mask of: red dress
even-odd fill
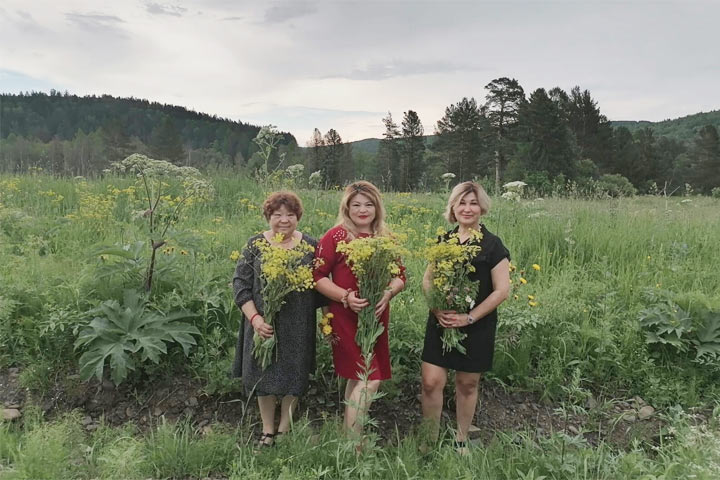
[[[329,307],[330,311],[334,316],[332,322],[333,331],[339,340],[332,345],[334,367],[337,374],[343,378],[356,380],[362,364],[360,348],[355,342],[358,318],[357,314],[350,309],[344,307],[340,302],[330,301]],[[315,281],[329,277],[335,284],[344,289],[358,290],[357,280],[345,260],[345,256],[336,252],[337,243],[347,239],[348,232],[340,225],[329,230],[318,243],[315,255],[321,265],[316,267],[314,275]],[[382,315],[380,320],[385,328],[376,342],[372,364],[371,380],[385,380],[391,378],[391,372],[388,335],[389,313],[389,305]],[[361,238],[371,234],[359,234]],[[365,308],[375,308],[371,305]],[[400,278],[404,280],[402,273]]]

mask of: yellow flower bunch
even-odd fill
[[[312,289],[315,285],[312,273],[312,266],[302,262],[308,253],[314,252],[314,248],[303,240],[295,248],[287,249],[270,243],[264,237],[254,241],[254,246],[258,249],[261,255],[261,271],[262,295],[264,303],[264,316],[265,322],[271,325],[285,302],[285,297],[292,292]],[[275,352],[275,337],[264,339],[255,333],[253,353],[261,368],[265,369],[272,361],[272,357]],[[272,242],[278,243],[282,240],[282,236],[276,236]]]
[[[332,320],[335,315],[329,312],[322,316],[318,326],[323,339],[327,341],[332,344],[337,341],[337,337],[334,335],[334,331],[332,325]]]
[[[470,262],[481,250],[479,243],[483,237],[481,231],[473,231],[469,240],[464,244],[460,243],[459,235],[455,233],[451,234],[447,240],[439,242],[430,241],[430,245],[425,250],[425,257],[429,263],[432,274],[432,290],[426,294],[430,309],[453,310],[459,313],[468,313],[475,305],[475,300],[478,290],[478,282],[470,280],[469,275],[476,270]],[[468,335],[456,328],[448,328],[443,331],[442,340],[444,352],[448,352],[455,348],[461,353],[466,353],[462,341]]]
[[[382,334],[384,327],[375,317],[373,306],[381,300],[390,281],[401,273],[400,258],[408,252],[401,246],[399,237],[394,235],[356,238],[349,242],[339,242],[336,248],[337,252],[344,255],[347,263],[358,281],[359,297],[367,299],[371,307],[365,308],[358,313],[358,327],[355,340],[360,348],[367,367],[377,338]]]

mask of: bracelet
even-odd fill
[[[260,316],[260,315],[257,311],[255,314],[251,316],[249,322],[250,320],[251,325],[253,325],[253,321],[256,316]]]
[[[341,299],[341,303],[343,304],[344,308],[348,308],[348,300],[350,293],[354,292],[350,289],[347,289],[344,293]]]
[[[469,312],[467,313],[468,319],[468,325],[470,325],[474,323],[477,319],[475,319]]]

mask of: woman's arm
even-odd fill
[[[259,313],[253,299],[253,289],[255,277],[255,271],[253,267],[253,263],[257,253],[249,240],[247,245],[243,250],[241,257],[238,260],[233,278],[233,282],[234,298],[235,302],[258,334],[265,338],[272,336],[273,332],[272,327],[265,322],[263,317]]]
[[[463,327],[470,324],[468,314],[474,319],[476,321],[481,319],[494,310],[509,296],[510,285],[509,270],[509,262],[507,258],[503,258],[491,271],[491,277],[493,285],[493,291],[485,300],[465,314],[454,314],[448,323],[453,327]]]

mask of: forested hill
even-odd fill
[[[697,135],[699,130],[706,125],[713,125],[720,130],[720,110],[698,113],[674,119],[670,119],[659,122],[641,121],[612,121],[610,122],[613,127],[624,127],[633,132],[641,129],[648,128],[652,129],[656,136],[663,136],[686,142],[691,142]],[[373,155],[377,153],[381,140],[377,137],[351,142],[354,151],[361,151]],[[436,138],[436,135],[429,135],[425,137],[429,146]]]
[[[646,128],[651,128],[656,136],[663,136],[685,142],[692,141],[696,136],[701,128],[707,125],[713,125],[715,128],[720,129],[720,110],[697,113],[674,119],[670,119],[658,122],[640,121],[611,121],[612,127],[623,127],[627,128],[632,132]]]
[[[107,146],[122,155],[127,147],[147,146],[148,151],[167,149],[166,157],[186,157],[191,150],[211,149],[232,162],[237,162],[249,158],[253,151],[252,140],[260,130],[258,126],[193,111],[183,107],[133,98],[119,98],[108,95],[83,97],[52,91],[48,94],[35,92],[26,94],[0,94],[0,140],[6,139],[11,135],[47,143],[54,140],[71,141],[81,135],[99,134]],[[296,143],[291,134],[284,134],[285,143]]]

